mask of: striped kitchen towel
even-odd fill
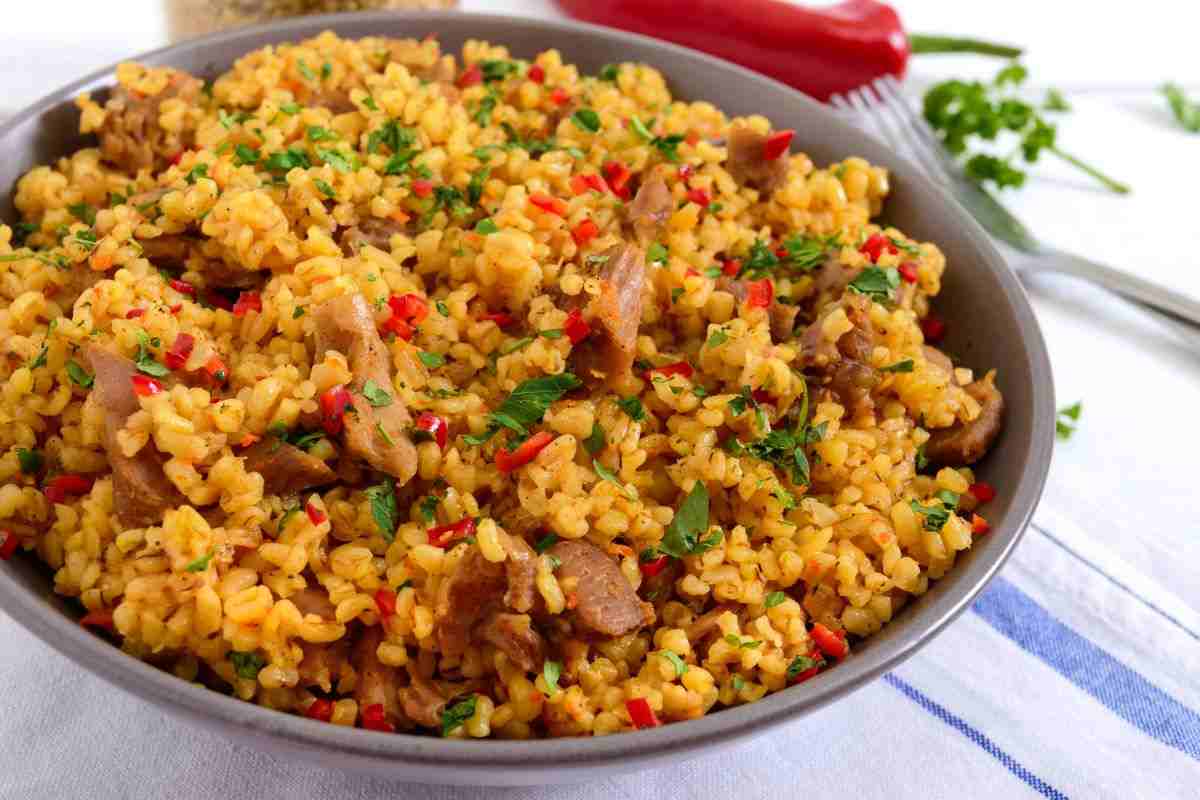
[[[9,619],[0,618],[0,798],[50,797],[328,798],[434,798],[471,800],[653,798],[684,800],[935,798],[1200,798],[1200,581],[1190,597],[1176,597],[1144,578],[1069,520],[1043,508],[1010,563],[969,611],[901,668],[828,708],[736,748],[672,767],[574,786],[498,790],[411,785],[359,777],[283,760],[239,747],[170,717],[87,674],[41,644]]]

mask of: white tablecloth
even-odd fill
[[[1101,292],[1071,280],[1046,276],[1025,280],[1051,352],[1058,398],[1085,403],[1078,434],[1056,448],[1045,500],[1013,561],[973,609],[901,669],[826,710],[704,762],[572,787],[520,790],[474,790],[397,784],[308,767],[240,748],[167,716],[78,669],[0,613],[0,797],[397,797],[461,798],[740,797],[1195,797],[1200,786],[1200,554],[1193,507],[1199,437],[1191,420],[1200,397],[1200,357],[1181,348],[1154,320]],[[1200,233],[1194,189],[1200,176],[1200,138],[1174,127],[1154,86],[1169,78],[1200,92],[1193,14],[1171,0],[1143,1],[1132,15],[1122,7],[1013,0],[997,7],[933,0],[904,6],[910,30],[979,35],[1024,44],[1034,82],[1063,87],[1076,110],[1062,119],[1059,144],[1134,185],[1130,197],[1108,195],[1068,169],[1038,164],[1025,188],[1005,200],[1040,235],[1055,244],[1200,296]],[[6,7],[6,48],[0,49],[0,107],[15,108],[97,66],[162,43],[164,34],[158,2],[133,0],[111,6],[65,0]],[[988,71],[993,65],[958,57],[927,57],[914,64],[914,82]],[[466,9],[558,14],[545,0],[464,0]]]

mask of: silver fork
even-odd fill
[[[1195,349],[1200,350],[1200,303],[1163,287],[1130,274],[1045,245],[985,190],[965,176],[956,162],[944,149],[925,121],[902,96],[898,82],[893,76],[886,76],[846,94],[832,96],[830,103],[868,134],[873,132],[896,151],[910,156],[915,164],[941,185],[995,238],[1009,245],[1024,256],[1012,265],[1018,270],[1036,269],[1062,273],[1092,282],[1162,315],[1165,322]]]

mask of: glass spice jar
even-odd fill
[[[172,42],[234,27],[267,22],[273,20],[300,15],[369,10],[418,10],[451,8],[457,4],[457,0],[165,0],[169,36]]]

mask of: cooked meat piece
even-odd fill
[[[531,619],[527,614],[493,613],[479,628],[478,635],[504,653],[514,665],[528,672],[540,669],[544,660],[545,644],[539,633],[533,629]]]
[[[927,362],[947,373],[952,375],[954,369],[952,361],[947,355],[938,349],[929,345],[924,345],[923,348],[924,355]]]
[[[801,336],[801,361],[806,371],[814,372],[824,386],[836,396],[838,403],[847,409],[853,417],[874,408],[871,393],[881,380],[880,374],[869,362],[875,339],[875,333],[868,316],[870,300],[862,295],[846,295],[839,306],[832,308],[808,326]],[[832,344],[824,337],[823,328],[828,315],[838,307],[843,308],[849,320],[855,326]]]
[[[521,503],[519,498],[515,492],[506,492],[494,498],[490,512],[490,516],[499,522],[506,532],[517,538],[536,540],[536,536],[544,527],[542,519],[528,511]]]
[[[559,541],[548,551],[562,562],[557,572],[560,582],[574,581],[576,602],[573,615],[582,626],[603,636],[612,637],[623,635],[644,625],[652,618],[653,611],[649,604],[643,604],[615,561],[594,545],[578,541]]]
[[[829,302],[834,301],[842,295],[848,285],[855,280],[862,271],[862,267],[853,267],[842,264],[836,257],[829,257],[814,271],[811,301],[808,306],[815,309],[821,308]]]
[[[773,339],[778,342],[783,342],[793,338],[796,318],[800,310],[798,306],[781,303],[775,298],[768,309],[768,313],[771,332]],[[739,305],[744,302],[749,293],[748,280],[737,280],[727,276],[722,276],[717,279],[715,288],[732,294]]]
[[[348,90],[342,89],[322,89],[310,93],[306,105],[325,108],[337,115],[358,110],[351,100]]]
[[[656,239],[673,208],[673,199],[669,188],[661,177],[655,176],[642,184],[632,201],[626,207],[626,219],[634,232],[636,240],[641,247],[646,247]]]
[[[179,234],[168,234],[161,236],[139,240],[144,255],[154,266],[176,269],[182,269],[185,265],[192,246],[200,242],[197,238]]]
[[[296,493],[312,487],[329,483],[335,480],[336,476],[332,469],[323,461],[290,444],[271,437],[257,443],[243,453],[246,471],[259,472],[264,477],[264,493],[278,495]]]
[[[506,576],[508,587],[503,600],[510,608],[522,612],[526,612],[532,609],[535,599],[536,553],[523,539],[505,534],[500,538],[508,556],[505,563]]]
[[[260,286],[269,274],[262,271],[249,271],[238,264],[204,256],[200,251],[203,240],[199,237],[183,234],[169,234],[138,241],[143,249],[144,256],[157,267],[172,269],[189,269],[203,275],[205,287],[247,289]]]
[[[393,475],[402,486],[413,477],[417,468],[416,450],[408,434],[412,421],[407,409],[394,393],[389,353],[378,333],[370,306],[360,293],[337,297],[320,304],[315,313],[317,331],[316,344],[318,361],[329,349],[345,354],[354,378],[348,389],[354,397],[354,413],[345,413],[343,439],[348,450],[366,461],[375,469]],[[384,406],[373,406],[361,394],[368,379],[393,397],[391,403]]]
[[[718,631],[718,620],[724,613],[732,611],[736,614],[737,606],[733,604],[721,604],[698,617],[687,627],[686,632],[689,641],[694,645],[699,643],[709,636]]]
[[[925,454],[931,463],[943,466],[961,466],[976,463],[991,448],[1003,425],[1004,401],[1001,393],[994,385],[995,372],[991,371],[983,378],[965,386],[965,391],[980,403],[980,415],[970,422],[960,423],[950,428],[933,431],[925,447]]]
[[[147,168],[163,169],[176,154],[190,145],[194,131],[186,129],[180,133],[167,131],[159,125],[159,110],[163,102],[177,97],[189,106],[196,104],[203,86],[201,81],[183,72],[175,72],[165,88],[156,95],[144,96],[130,91],[121,86],[114,88],[104,107],[105,119],[98,133],[101,154],[104,159],[131,174]]]
[[[634,244],[618,244],[601,254],[604,260],[597,276],[600,282],[600,293],[589,301],[583,312],[585,320],[599,330],[575,348],[574,357],[576,374],[586,377],[604,376],[609,384],[618,383],[630,376],[636,352],[636,341],[642,315],[645,269],[644,252]]]
[[[114,506],[122,523],[130,527],[144,527],[161,522],[164,510],[183,504],[185,499],[163,472],[164,460],[150,442],[132,457],[125,456],[116,437],[130,415],[140,409],[131,379],[137,372],[133,361],[93,343],[87,347],[86,354],[95,377],[96,401],[106,411],[104,445],[112,470],[114,493]]]
[[[385,665],[378,660],[377,649],[383,638],[382,628],[377,625],[363,628],[353,646],[351,657],[357,676],[354,693],[360,712],[368,706],[378,704],[383,705],[386,720],[394,723],[399,717],[398,678],[396,669]]]
[[[346,256],[353,255],[356,250],[365,244],[387,252],[391,251],[390,237],[398,233],[413,235],[418,232],[412,223],[400,223],[393,220],[373,217],[367,217],[354,226],[343,230],[339,235],[338,242]]]
[[[536,557],[532,549],[522,540],[502,532],[501,542],[508,556],[504,562],[496,563],[485,558],[477,545],[472,545],[459,561],[454,573],[440,582],[435,607],[435,629],[442,654],[456,655],[465,650],[476,623],[493,611],[504,606],[524,613],[532,609],[535,597]]]
[[[768,137],[742,125],[736,125],[730,129],[728,140],[728,153],[726,167],[735,180],[742,184],[750,186],[765,194],[772,194],[786,180],[789,164],[786,154],[774,159],[766,159],[765,148]]]
[[[399,690],[399,697],[403,712],[411,720],[424,727],[440,728],[442,713],[447,702],[434,683],[413,675],[410,685]]]
[[[308,586],[294,593],[287,598],[295,605],[302,615],[313,614],[331,621],[335,619],[335,607],[329,598],[328,594],[322,586]]]
[[[304,642],[300,643],[303,655],[297,668],[302,686],[317,686],[326,692],[331,691],[336,678],[340,673],[348,648],[344,638],[328,644],[319,644]]]

